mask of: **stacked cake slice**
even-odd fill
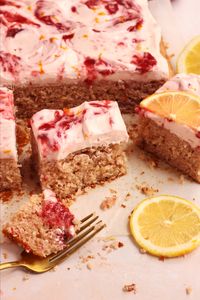
[[[171,165],[188,175],[198,182],[200,182],[200,75],[184,74],[178,74],[167,82],[153,95],[142,101],[138,110],[140,116],[141,130],[140,134],[142,147],[162,158]]]
[[[57,195],[62,198],[69,197],[82,192],[87,188],[112,180],[122,175],[126,174],[126,161],[124,151],[124,145],[128,139],[128,134],[117,103],[112,101],[105,100],[101,101],[85,102],[81,105],[75,108],[60,110],[42,110],[32,116],[31,123],[33,134],[32,144],[34,159],[40,179],[41,185],[43,189],[50,188],[54,190]]]
[[[18,159],[16,143],[16,128],[14,112],[13,94],[12,91],[4,87],[0,87],[0,190],[20,188],[21,178],[18,163]]]

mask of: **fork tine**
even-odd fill
[[[66,249],[66,248],[49,259],[49,262],[52,263],[61,262],[65,257],[70,255],[78,249],[84,244],[88,241],[100,231],[106,226],[106,225],[101,222],[103,221],[99,221],[96,225],[93,226],[85,232],[80,235],[79,238],[80,239],[77,239],[75,243],[73,243],[70,247]],[[102,225],[99,224],[102,223]]]
[[[100,216],[96,216],[90,220],[85,224],[80,227],[77,231],[77,235],[78,234],[90,225],[96,221],[99,217]]]
[[[97,215],[93,212],[93,213],[90,214],[82,219],[80,222],[83,223],[93,216]]]
[[[93,230],[94,230],[95,226],[99,224],[99,223],[103,221],[99,221],[97,224],[90,227],[81,234],[79,234],[70,240],[69,241],[66,245],[66,247],[58,253],[51,255],[50,259],[49,257],[49,261],[50,261],[57,257],[58,254],[62,254],[61,253],[66,251],[66,249],[68,249],[72,247],[72,246],[78,242]]]

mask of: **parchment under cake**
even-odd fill
[[[117,100],[123,112],[129,112],[135,102],[139,101],[155,91],[166,81],[169,72],[167,60],[162,56],[160,49],[161,35],[160,29],[150,13],[147,0],[94,0],[84,1],[76,0],[44,1],[29,0],[25,1],[2,1],[0,14],[1,20],[0,83],[14,89],[15,104],[18,109],[18,117],[29,117],[38,110],[45,108],[55,108],[72,107],[80,104],[84,101],[99,99]]]

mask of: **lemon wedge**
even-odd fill
[[[142,201],[142,202],[138,204],[132,213],[130,219],[130,229],[133,236],[138,245],[152,255],[166,257],[174,257],[183,255],[190,252],[200,244],[200,208],[199,208],[191,202],[175,196],[161,195],[162,196],[151,197]]]
[[[200,35],[192,39],[185,47],[179,56],[177,62],[177,73],[189,73],[200,74]]]
[[[200,97],[196,95],[187,92],[177,91],[168,91],[166,92],[154,94],[148,97],[140,103],[140,106],[147,109],[152,112],[157,114],[162,117],[168,118],[170,120],[187,125],[192,128],[197,130],[200,126]]]

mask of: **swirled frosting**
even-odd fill
[[[0,47],[0,78],[2,84],[16,84],[52,82],[64,80],[68,81],[106,79],[114,80],[123,79],[146,80],[158,80],[168,77],[168,66],[166,61],[160,53],[160,41],[161,37],[160,30],[148,8],[147,0],[61,0],[57,1],[43,0],[26,0],[22,1],[0,0],[0,9],[1,36]]]
[[[36,144],[37,146],[40,159],[51,160],[58,160],[66,158],[68,154],[89,147],[95,147],[124,142],[128,142],[128,134],[118,106],[117,102],[106,100],[98,101],[86,102],[74,108],[61,110],[53,110],[45,109],[34,114],[31,120],[31,125]]]
[[[17,160],[16,138],[16,127],[15,123],[14,110],[13,95],[12,91],[4,87],[0,87],[0,158],[3,159],[7,159],[11,158],[15,160]]]

